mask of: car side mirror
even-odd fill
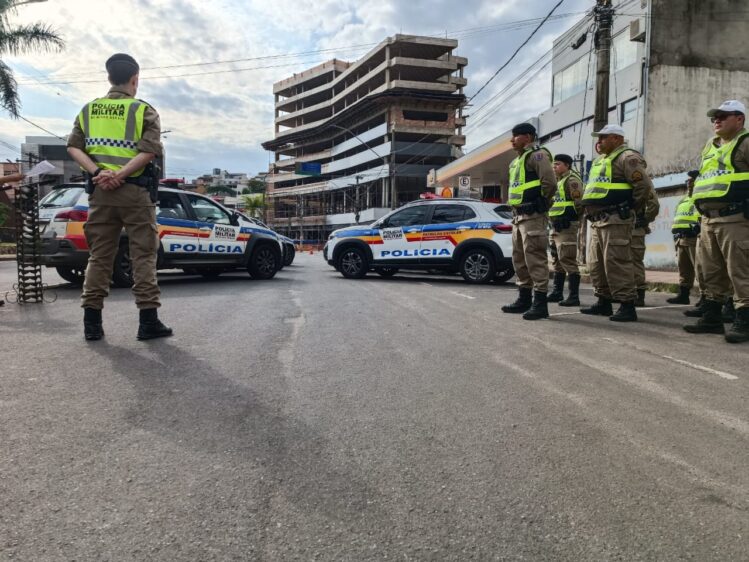
[[[238,226],[240,221],[240,216],[238,212],[234,211],[233,210],[230,217],[230,221],[233,226]]]

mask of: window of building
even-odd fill
[[[628,28],[614,37],[612,41],[612,51],[611,55],[613,72],[618,72],[637,62],[638,62],[638,43],[634,42],[629,39],[629,28]]]
[[[637,97],[632,99],[624,102],[621,106],[621,122],[623,123],[631,119],[635,118],[637,113],[638,107],[638,101]]]
[[[482,200],[486,201],[490,201],[497,202],[501,201],[502,195],[501,186],[483,186]]]
[[[403,117],[408,120],[425,121],[435,121],[444,122],[448,121],[448,114],[443,112],[435,112],[412,110],[403,110]]]
[[[585,89],[586,79],[588,79],[588,85],[592,84],[592,74],[595,68],[594,59],[587,54],[563,70],[554,75],[553,80],[553,105],[556,105],[564,101],[581,92]],[[589,65],[589,59],[592,63]]]

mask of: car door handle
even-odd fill
[[[420,230],[417,228],[412,228],[414,229],[410,229],[406,230],[406,233],[412,233],[417,232]]]
[[[202,231],[210,231],[213,229],[210,227],[200,227],[199,230]]]
[[[472,228],[468,226],[460,226],[456,228],[458,229],[456,230],[468,230]]]

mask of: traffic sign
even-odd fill
[[[470,189],[471,181],[471,180],[470,176],[459,176],[459,187],[463,189]]]

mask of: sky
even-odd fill
[[[15,71],[25,118],[61,137],[70,132],[74,118],[87,101],[106,94],[108,87],[103,62],[114,52],[127,52],[137,59],[142,69],[138,97],[152,104],[161,116],[167,160],[167,176],[193,178],[217,168],[254,175],[267,169],[271,156],[260,144],[274,136],[272,83],[329,59],[356,60],[384,38],[399,33],[456,37],[460,42],[455,54],[468,58],[466,95],[472,96],[529,35],[538,22],[526,21],[544,17],[556,2],[547,0],[288,0],[51,0],[21,6],[10,18],[13,25],[40,21],[51,25],[67,43],[62,52],[31,53],[2,59]],[[594,0],[565,0],[555,13],[559,17],[546,23],[514,60],[473,100],[474,106],[468,108],[467,151],[508,130],[518,121],[538,114],[550,105],[551,87],[550,65],[524,86],[515,79],[552,46],[552,41],[585,15]],[[0,160],[15,159],[20,155],[9,146],[20,148],[25,136],[46,134],[23,120],[13,120],[0,108]],[[510,84],[519,91],[511,98],[502,94],[480,112],[476,111]]]

